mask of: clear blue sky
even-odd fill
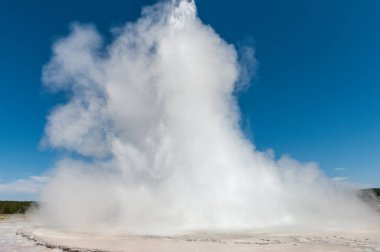
[[[205,23],[209,24],[229,43],[240,44],[248,40],[254,41],[259,68],[250,89],[239,95],[239,101],[243,115],[244,127],[260,150],[272,148],[278,156],[288,154],[301,161],[317,161],[326,174],[332,177],[347,177],[359,184],[380,187],[380,1],[376,0],[317,0],[313,1],[293,0],[288,1],[224,0],[197,0],[199,16]],[[68,24],[74,21],[94,23],[107,37],[110,27],[123,25],[126,21],[134,21],[139,15],[141,7],[156,2],[152,0],[75,1],[71,0],[60,1],[40,0],[31,1],[21,0],[1,0],[0,6],[0,184],[34,175],[40,175],[49,170],[58,154],[48,150],[40,150],[38,146],[49,109],[65,98],[60,95],[51,95],[41,87],[41,68],[49,60],[51,44],[59,37],[68,33]],[[339,171],[335,168],[345,168]]]

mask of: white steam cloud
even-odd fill
[[[168,233],[195,230],[236,230],[268,228],[282,226],[296,227],[345,225],[362,220],[359,216],[369,215],[369,210],[348,190],[335,181],[326,178],[314,163],[302,164],[288,157],[276,160],[271,153],[260,152],[244,137],[239,124],[240,116],[234,92],[240,80],[246,78],[247,70],[240,66],[235,48],[219,37],[212,28],[202,23],[197,16],[194,1],[180,1],[161,3],[144,9],[138,22],[128,24],[116,32],[112,43],[104,45],[102,38],[93,26],[73,24],[71,34],[54,43],[52,60],[44,67],[43,79],[48,88],[69,93],[68,103],[56,107],[49,115],[44,143],[52,147],[69,151],[84,158],[67,158],[57,163],[55,171],[41,196],[42,205],[39,214],[48,225],[79,230],[95,230],[99,227],[122,232],[143,233]],[[252,49],[247,49],[252,62],[254,58]]]

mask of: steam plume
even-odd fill
[[[112,43],[105,46],[101,36],[92,25],[73,24],[70,35],[54,43],[52,60],[43,68],[43,82],[53,90],[68,92],[69,96],[67,103],[56,107],[49,115],[44,143],[52,147],[78,154],[84,158],[67,158],[57,163],[53,176],[41,196],[42,205],[40,214],[48,225],[84,230],[93,230],[97,227],[106,227],[125,232],[144,233],[181,232],[189,230],[231,230],[256,229],[283,226],[300,227],[345,224],[361,220],[358,216],[368,215],[368,211],[351,192],[339,184],[325,177],[314,163],[302,164],[288,157],[276,160],[270,152],[259,152],[243,135],[239,124],[240,116],[234,91],[245,70],[240,66],[235,48],[219,37],[212,28],[204,24],[198,19],[194,2],[183,0],[158,4],[144,9],[140,19],[116,31]]]

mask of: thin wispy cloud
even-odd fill
[[[31,176],[25,179],[20,179],[8,182],[2,183],[0,185],[0,193],[18,193],[35,194],[39,193],[44,185],[46,184],[49,178],[46,176]]]
[[[345,171],[348,169],[344,168],[335,168],[334,171],[339,172]]]
[[[334,177],[333,180],[336,181],[346,181],[350,178],[346,177]]]

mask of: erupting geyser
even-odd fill
[[[51,147],[66,150],[75,157],[63,159],[57,163],[50,181],[41,195],[41,208],[37,215],[46,225],[83,231],[106,230],[135,233],[170,233],[197,230],[227,231],[280,227],[309,227],[342,226],[362,221],[370,212],[351,191],[324,176],[314,163],[302,164],[288,157],[275,159],[271,153],[257,151],[252,143],[244,137],[239,124],[240,115],[234,91],[243,71],[234,46],[226,43],[212,28],[202,23],[197,16],[194,1],[183,0],[158,4],[144,9],[139,20],[115,31],[113,42],[108,45],[103,45],[102,38],[92,25],[74,24],[70,35],[54,43],[52,60],[44,68],[43,81],[50,89],[68,92],[68,103],[54,107],[48,118],[44,143]]]

